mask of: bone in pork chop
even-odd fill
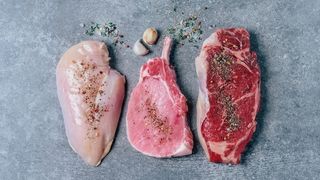
[[[99,165],[102,159],[109,151],[113,142],[119,118],[124,97],[124,90],[125,78],[119,73],[109,67],[109,53],[104,43],[95,41],[84,41],[70,48],[63,56],[58,64],[56,69],[58,96],[62,109],[67,137],[70,145],[75,152],[79,154],[84,161],[90,165],[95,166]]]
[[[197,125],[198,135],[202,146],[209,160],[213,162],[218,162],[236,164],[240,162],[241,154],[250,140],[256,128],[256,115],[259,107],[260,95],[260,70],[257,61],[257,57],[255,52],[250,51],[249,33],[244,28],[234,28],[230,29],[220,29],[213,33],[203,44],[200,55],[196,59],[196,68],[200,86],[197,107]]]
[[[140,71],[140,78],[138,83],[131,94],[128,107],[127,120],[127,130],[128,140],[135,149],[146,155],[162,158],[163,157],[184,156],[192,153],[193,141],[193,137],[186,120],[187,109],[188,110],[185,96],[182,93],[177,85],[175,72],[170,68],[169,59],[169,54],[171,43],[171,38],[165,37],[162,56],[151,59],[143,65]]]

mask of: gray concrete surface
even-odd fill
[[[0,180],[37,179],[147,179],[306,179],[320,179],[320,173],[320,57],[320,0],[300,1],[296,0],[240,1],[221,0],[217,1],[168,1],[100,0],[88,2],[83,0],[79,1],[39,1],[0,0]],[[257,131],[244,156],[241,165],[235,166],[208,163],[196,137],[194,153],[187,157],[167,159],[157,159],[145,156],[134,150],[127,141],[125,129],[125,118],[128,96],[138,79],[139,68],[148,58],[160,54],[161,43],[154,47],[152,53],[146,57],[136,57],[130,49],[109,46],[112,56],[112,66],[127,76],[127,95],[115,142],[110,153],[98,168],[89,167],[71,150],[66,139],[61,111],[57,98],[55,80],[55,67],[63,52],[74,43],[91,38],[82,34],[83,30],[79,27],[79,23],[92,21],[103,22],[110,20],[117,24],[129,44],[133,44],[146,27],[153,26],[163,30],[169,25],[193,13],[198,14],[203,21],[205,38],[213,31],[208,27],[214,24],[214,29],[218,27],[234,27],[241,26],[247,28],[251,34],[252,49],[258,52],[259,60],[262,71],[262,106],[257,120],[259,124]],[[193,132],[196,133],[195,104],[198,91],[194,63],[194,59],[200,51],[191,44],[173,50],[171,62],[175,67],[182,90],[188,98],[190,107],[190,122]],[[175,3],[177,7],[177,12],[172,11]]]

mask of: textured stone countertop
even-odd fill
[[[171,1],[98,0],[89,2],[72,0],[39,1],[0,0],[0,180],[39,179],[51,179],[118,179],[236,179],[320,179],[320,20],[320,0],[304,1],[300,0],[238,1],[225,0]],[[112,56],[112,66],[125,75],[127,79],[126,97],[115,141],[111,151],[99,167],[89,167],[74,153],[68,144],[64,128],[62,114],[57,97],[55,79],[55,68],[62,54],[72,45],[86,39],[106,39],[86,36],[79,24],[92,21],[101,22],[111,21],[117,24],[119,29],[124,35],[124,39],[131,45],[139,38],[147,27],[153,26],[163,32],[168,26],[192,14],[197,14],[202,21],[204,31],[203,38],[208,37],[217,27],[244,27],[250,30],[252,49],[257,52],[262,73],[262,105],[257,119],[258,123],[257,130],[243,157],[240,165],[234,166],[210,163],[206,159],[196,135],[194,153],[186,157],[167,159],[157,159],[145,156],[133,149],[128,142],[126,135],[125,118],[129,94],[138,80],[140,66],[149,58],[160,54],[161,40],[154,48],[150,55],[143,57],[136,57],[130,48],[121,48],[113,46],[106,40]],[[200,50],[188,43],[184,46],[175,48],[172,52],[171,62],[174,66],[178,77],[178,82],[183,92],[188,98],[190,111],[189,122],[194,134],[196,134],[196,119],[195,106],[198,90],[194,61]],[[201,46],[202,40],[194,44]],[[176,13],[173,9],[176,4]]]

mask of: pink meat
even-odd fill
[[[75,152],[79,154],[84,161],[90,165],[97,166],[110,150],[118,123],[124,96],[124,90],[125,78],[119,73],[109,67],[109,53],[104,43],[95,41],[85,41],[71,47],[63,56],[59,62],[56,69],[58,96],[62,109],[67,137],[70,145]]]
[[[200,85],[197,106],[197,128],[200,141],[203,148],[209,160],[213,162],[229,163],[236,164],[240,162],[241,154],[250,140],[256,128],[256,123],[255,119],[258,111],[260,98],[260,72],[255,52],[250,51],[249,33],[244,28],[233,28],[231,29],[220,29],[213,33],[203,44],[200,55],[196,59],[196,67]]]
[[[171,39],[166,37],[164,41],[164,46],[162,54],[162,57],[158,57],[148,60],[148,62],[142,66],[140,73],[140,78],[139,82],[133,90],[129,101],[127,117],[127,128],[128,140],[135,149],[146,155],[157,157],[167,157],[188,155],[192,153],[193,143],[193,137],[186,120],[186,115],[188,109],[185,96],[181,92],[176,82],[176,76],[174,71],[170,68],[169,61],[169,54],[171,43]]]

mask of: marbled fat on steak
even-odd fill
[[[197,106],[197,128],[200,141],[205,152],[210,161],[215,162],[237,164],[240,162],[241,154],[250,140],[256,128],[256,115],[259,108],[260,96],[260,70],[257,61],[257,57],[255,52],[250,51],[249,32],[242,28],[232,28],[230,29],[220,29],[213,33],[203,44],[200,55],[197,57],[195,62],[200,85]]]

